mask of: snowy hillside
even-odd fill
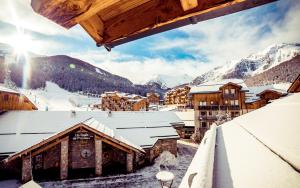
[[[49,82],[46,82],[46,86],[44,89],[28,90],[21,89],[21,92],[27,96],[38,108],[39,110],[44,111],[48,110],[51,111],[67,111],[71,110],[82,111],[91,110],[90,106],[88,105],[99,104],[100,102],[100,98],[94,97],[90,97],[74,93],[69,92],[61,88],[57,85],[53,83]]]
[[[243,79],[248,77],[253,76],[266,71],[286,61],[290,60],[300,54],[300,44],[287,44],[283,43],[283,44],[274,45],[267,48],[263,51],[258,53],[249,55],[248,57],[238,60],[234,60],[228,63],[223,66],[217,67],[210,71],[205,73],[198,77],[193,81],[194,84],[198,84],[209,81],[214,80],[219,80],[229,78],[239,78]]]
[[[172,75],[167,75],[157,74],[159,75],[155,75],[153,78],[152,77],[148,83],[153,82],[160,84],[162,87],[163,88],[171,88],[187,83],[191,82],[193,79],[193,78],[186,74],[177,75],[171,76]]]

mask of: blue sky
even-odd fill
[[[66,30],[52,22],[33,12],[30,6],[30,0],[1,0],[3,10],[0,13],[0,42],[10,43],[15,34],[14,30],[16,24],[26,29],[26,34],[30,37],[31,45],[27,48],[38,54],[47,55],[66,54],[84,60],[108,71],[128,78],[135,83],[143,83],[159,74],[179,77],[184,74],[188,75],[192,78],[197,76],[206,71],[230,61],[248,56],[249,54],[259,52],[271,45],[284,42],[289,43],[300,42],[300,35],[298,34],[300,30],[300,0],[282,0],[256,8],[192,25],[152,36],[113,48],[112,52],[107,52],[105,49],[96,47],[94,42],[79,25],[69,30]]]

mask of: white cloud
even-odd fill
[[[252,10],[249,11],[221,17],[181,28],[179,29],[189,36],[187,39],[161,39],[159,45],[153,44],[153,50],[166,50],[174,48],[179,48],[188,53],[190,53],[197,57],[205,56],[210,63],[221,65],[229,61],[242,58],[259,51],[275,43],[292,42],[300,42],[300,37],[299,33],[300,29],[300,23],[299,19],[300,15],[300,2],[296,3],[293,1],[280,1],[276,4],[280,10],[280,8],[286,8],[286,6],[291,6],[282,21],[275,21],[271,18],[275,13],[270,12],[264,15],[260,15],[259,19],[253,14]],[[267,28],[272,32],[265,34],[260,33]],[[250,24],[251,22],[255,22],[255,24]]]
[[[207,64],[194,60],[176,60],[171,63],[166,60],[162,58],[158,58],[150,59],[148,58],[140,59],[137,57],[119,53],[118,51],[107,52],[103,50],[95,51],[92,50],[87,52],[79,54],[77,53],[73,53],[67,54],[73,57],[81,59],[90,63],[96,66],[112,73],[129,79],[136,84],[140,84],[145,83],[155,76],[160,74],[163,75],[177,76],[179,77],[185,74],[195,77],[204,72],[209,70],[211,65]]]

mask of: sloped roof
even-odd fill
[[[6,92],[11,93],[18,94],[20,93],[16,91],[8,88],[0,84],[0,92],[3,91],[1,92]]]
[[[258,95],[263,92],[268,90],[277,92],[282,94],[285,95],[287,94],[287,91],[281,88],[279,88],[273,85],[263,85],[265,86],[260,86],[248,87],[248,92],[246,92],[246,101],[244,102],[249,103],[259,100],[261,98]]]
[[[261,108],[236,118],[228,122],[223,124],[217,128],[217,136],[214,156],[204,151],[198,151],[194,160],[199,160],[203,155],[215,160],[213,168],[214,172],[212,177],[207,176],[205,181],[213,180],[213,187],[217,188],[248,187],[281,187],[294,188],[300,186],[300,160],[299,156],[300,152],[300,139],[299,135],[300,129],[299,123],[300,105],[300,93],[296,93],[279,99]],[[188,169],[184,179],[187,183],[192,174]],[[201,187],[200,183],[192,180],[194,187]],[[205,169],[198,168],[199,173]]]
[[[193,113],[195,113],[192,109],[191,111],[177,112],[175,112],[175,113],[185,125],[187,127],[193,127],[195,126],[194,117],[195,119],[195,114]]]
[[[101,124],[114,131],[114,135],[119,135],[135,145],[141,147],[151,147],[156,143],[158,139],[169,138],[179,138],[176,132],[169,123],[180,121],[178,117],[173,112],[112,112],[109,117],[108,112],[76,112],[75,115],[70,112],[54,112],[33,111],[29,112],[25,111],[11,111],[0,115],[0,154],[4,155],[6,153],[10,154],[21,151],[43,140],[63,131],[67,128],[86,121],[88,119],[93,118],[95,123],[87,122],[91,125],[95,126],[96,122],[99,122],[98,127]]]
[[[247,87],[243,80],[239,79],[224,79],[226,80],[217,81],[213,81],[204,83],[197,86],[193,86],[190,91],[190,94],[207,93],[212,93],[219,92],[220,87],[221,87],[229,83],[237,84],[238,85],[242,86],[242,90],[247,90]]]

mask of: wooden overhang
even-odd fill
[[[192,24],[244,10],[259,6],[276,1],[277,0],[31,0],[31,5],[34,11],[68,29],[78,24],[80,24],[94,40],[99,47],[103,45],[109,50],[115,46],[151,35],[169,30],[187,25]]]
[[[288,90],[288,93],[295,93],[300,92],[300,73],[291,85]]]
[[[95,134],[96,137],[100,139],[104,142],[117,148],[125,152],[129,153],[136,152],[141,153],[145,153],[145,151],[139,149],[131,146],[118,140],[99,131],[83,123],[79,123],[79,124],[73,126],[67,129],[48,138],[24,150],[16,153],[12,155],[5,159],[3,160],[7,163],[17,158],[21,157],[30,153],[32,157],[37,155],[48,149],[49,149],[60,143],[69,133],[78,129],[83,130],[83,129],[91,132]]]

